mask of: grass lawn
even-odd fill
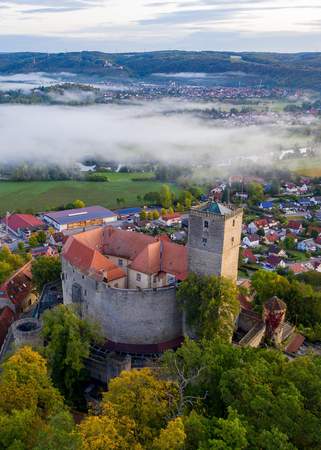
[[[305,253],[297,250],[287,250],[287,253],[289,257],[293,258],[294,262],[304,262],[309,260]]]
[[[132,173],[108,173],[109,182],[67,181],[38,181],[22,182],[0,181],[0,214],[4,214],[7,211],[11,212],[15,210],[19,210],[23,211],[30,210],[37,212],[44,210],[48,210],[73,201],[76,199],[81,199],[88,205],[93,205],[97,204],[112,209],[123,207],[136,206],[140,203],[137,199],[137,195],[143,197],[147,192],[154,191],[159,191],[163,183],[155,181],[152,177],[152,174]],[[116,198],[123,198],[126,202],[119,207]],[[133,178],[146,178],[146,180],[140,181],[133,181]],[[179,191],[176,186],[171,185],[171,189],[175,192]]]

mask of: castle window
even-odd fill
[[[139,273],[136,274],[136,279],[137,281],[141,281],[141,274]]]
[[[204,228],[209,228],[209,222],[208,221],[204,221]]]
[[[207,238],[202,238],[202,242],[204,246],[207,244]]]
[[[121,259],[118,260],[118,265],[121,266],[123,266],[123,260]]]
[[[232,240],[232,244],[234,244],[234,237],[232,237],[231,242]]]
[[[235,225],[235,219],[233,219],[233,228]]]

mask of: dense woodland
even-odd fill
[[[84,396],[84,389],[90,380],[84,363],[90,352],[90,343],[101,341],[98,325],[80,319],[73,310],[61,305],[45,313],[43,331],[45,346],[34,350],[27,347],[20,348],[3,364],[0,376],[0,449],[26,449],[140,450],[243,450],[261,449],[270,450],[321,449],[321,358],[312,354],[290,360],[279,350],[269,347],[258,349],[236,347],[231,342],[234,322],[239,310],[236,287],[231,282],[217,277],[198,277],[192,275],[179,287],[179,303],[186,311],[189,324],[197,330],[198,340],[187,340],[176,352],[168,351],[153,367],[125,372],[110,382],[108,391],[102,386],[101,402],[88,409]],[[305,276],[305,280],[295,281],[270,273],[264,282],[265,273],[261,272],[252,280],[257,292],[255,300],[258,309],[266,297],[276,293],[283,296],[288,306],[290,320],[301,311],[306,324],[316,312],[307,309],[309,290],[319,283],[313,277]],[[82,420],[76,426],[72,412],[81,413]],[[298,305],[290,294],[294,289]],[[302,291],[302,301],[296,296]]]
[[[205,52],[169,51],[138,53],[112,54],[86,51],[88,52],[81,52],[50,54],[46,53],[4,53],[0,55],[0,74],[39,72],[55,73],[60,72],[69,72],[84,76],[111,77],[135,78],[148,76],[154,73],[197,72],[212,73],[239,72],[258,77],[266,84],[274,86],[315,89],[319,91],[321,78],[320,62],[321,58],[320,53],[307,53],[287,54],[265,53]],[[241,58],[230,58],[237,55]]]

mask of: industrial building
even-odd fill
[[[85,230],[97,226],[106,225],[109,223],[117,221],[117,215],[113,212],[100,206],[92,206],[88,207],[61,211],[56,211],[44,213],[43,218],[48,225],[54,227],[58,232],[69,230],[81,229]]]

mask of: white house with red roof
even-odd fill
[[[12,214],[5,217],[2,221],[8,228],[8,229],[18,237],[22,237],[30,235],[32,232],[40,230],[44,227],[44,222],[37,217],[31,214]]]

